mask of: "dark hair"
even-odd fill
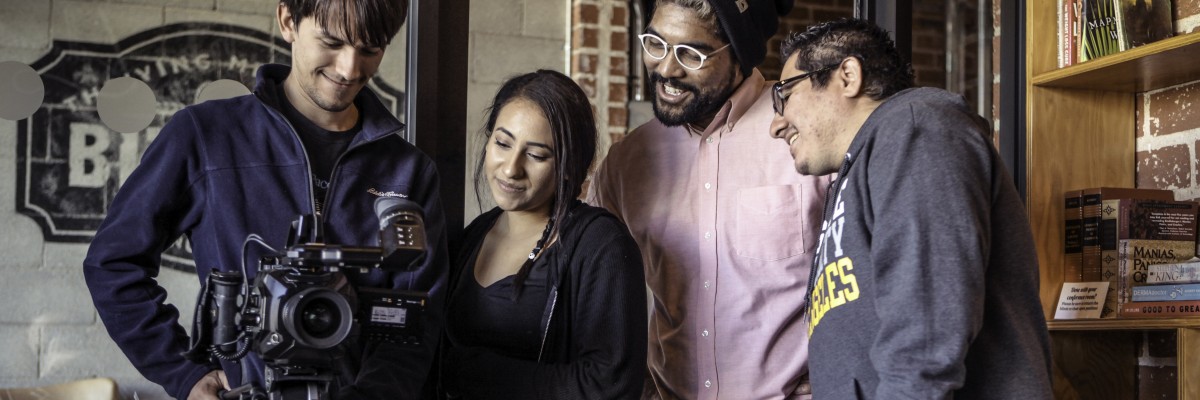
[[[552,226],[543,238],[547,243],[560,232],[560,227],[567,223],[567,215],[575,201],[582,194],[582,187],[595,156],[597,137],[597,130],[592,107],[586,95],[576,83],[564,74],[555,71],[543,69],[510,78],[501,87],[486,111],[487,117],[483,132],[485,141],[476,170],[474,182],[477,200],[482,204],[480,192],[488,140],[491,136],[500,112],[504,106],[519,99],[527,100],[537,106],[549,123],[553,139],[555,188],[550,218]],[[519,290],[532,264],[531,259],[523,265],[516,275],[515,286]]]
[[[785,65],[792,54],[799,54],[795,67],[800,70],[813,71],[836,64],[849,57],[857,58],[862,65],[863,92],[874,100],[882,100],[902,90],[913,86],[913,73],[910,65],[902,59],[887,31],[866,20],[848,18],[812,25],[806,32],[793,32],[781,44],[781,57]],[[815,88],[824,88],[831,75],[829,71],[813,75],[811,79]]]
[[[388,45],[404,23],[407,14],[408,0],[281,0],[280,3],[285,5],[291,14],[293,24],[298,26],[301,20],[310,16],[328,33],[355,44],[360,43],[374,47],[384,47]]]

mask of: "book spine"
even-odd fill
[[[1158,285],[1136,286],[1132,288],[1132,302],[1159,301],[1188,300],[1200,300],[1200,284],[1186,284],[1182,285]]]
[[[1082,0],[1070,0],[1073,8],[1072,21],[1072,42],[1073,50],[1071,56],[1072,65],[1085,60],[1082,56],[1082,13]]]
[[[1065,252],[1064,267],[1064,282],[1083,282],[1082,267],[1082,239],[1081,222],[1082,216],[1080,190],[1067,191],[1064,195],[1064,248]]]
[[[1097,229],[1100,252],[1099,261],[1101,268],[1100,280],[1109,282],[1104,304],[1101,314],[1101,318],[1115,318],[1121,301],[1119,294],[1121,286],[1120,259],[1118,248],[1118,240],[1122,221],[1120,209],[1122,200],[1106,198],[1102,196],[1100,208],[1099,225]]]
[[[1103,281],[1100,256],[1100,247],[1099,236],[1101,193],[1099,188],[1084,189],[1081,195],[1081,256],[1082,260],[1081,279],[1085,282]]]
[[[1065,66],[1064,64],[1067,38],[1066,17],[1064,4],[1069,4],[1071,0],[1057,0],[1057,15],[1058,27],[1057,59],[1057,67],[1061,68]]]
[[[1131,48],[1126,32],[1126,22],[1124,13],[1125,9],[1122,4],[1124,0],[1111,0],[1114,19],[1114,23],[1117,42],[1117,51],[1124,51]]]
[[[1130,201],[1122,199],[1103,197],[1099,208],[1100,220],[1098,231],[1100,252],[1099,261],[1101,268],[1101,280],[1112,281],[1118,272],[1118,258],[1117,245],[1123,227],[1120,210],[1122,201]]]
[[[1078,16],[1079,0],[1063,0],[1062,10],[1064,17],[1064,48],[1062,54],[1064,67],[1072,65],[1076,63],[1078,56],[1078,37],[1079,39]]]
[[[1158,264],[1148,266],[1146,284],[1175,284],[1200,283],[1200,263],[1191,263],[1187,264]]]
[[[1119,311],[1120,317],[1125,318],[1166,318],[1183,317],[1200,316],[1200,301],[1195,301],[1185,300],[1183,301],[1145,302],[1135,303],[1127,303],[1122,305]]]

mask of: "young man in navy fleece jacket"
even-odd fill
[[[156,282],[162,251],[183,234],[191,238],[198,278],[203,282],[212,271],[240,271],[243,242],[249,234],[259,234],[275,249],[285,248],[290,224],[299,214],[317,214],[323,222],[326,242],[354,246],[378,246],[378,221],[372,206],[378,196],[406,197],[423,207],[429,244],[423,263],[410,273],[344,271],[352,285],[430,291],[424,347],[360,343],[350,348],[330,390],[338,398],[417,398],[430,367],[437,330],[441,327],[440,302],[446,275],[445,220],[433,161],[399,136],[405,128],[364,85],[375,74],[388,44],[405,21],[407,0],[282,0],[276,14],[282,37],[291,44],[291,66],[265,65],[259,68],[253,95],[202,103],[177,112],[146,151],[140,164],[114,198],[109,214],[98,230],[84,263],[85,277],[96,307],[110,335],[138,370],[178,399],[215,399],[218,390],[251,382],[262,386],[263,362],[252,353],[245,358],[247,377],[236,363],[206,364],[191,362],[182,355],[190,343],[174,307],[163,303],[168,293]],[[245,259],[255,261],[267,251],[251,245]]]

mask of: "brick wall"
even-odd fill
[[[767,43],[767,55],[763,63],[759,68],[767,80],[778,80],[782,68],[779,51],[783,40],[792,32],[800,32],[806,30],[811,24],[847,17],[853,17],[853,0],[797,0],[791,12],[786,16],[781,18],[778,31]]]
[[[1136,99],[1136,187],[1147,188],[1173,189],[1178,200],[1200,200],[1200,179],[1196,161],[1200,147],[1200,80],[1186,84],[1139,94]],[[1200,31],[1200,5],[1196,2],[1175,2],[1175,30],[1177,34]]]
[[[628,129],[628,116],[630,56],[630,35],[639,33],[629,31],[630,17],[629,2],[613,0],[571,0],[571,57],[570,75],[583,89],[588,96],[595,110],[599,132],[597,161],[602,160],[611,144],[623,137]],[[635,52],[641,48],[633,48]]]

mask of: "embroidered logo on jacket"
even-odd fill
[[[375,188],[369,188],[367,193],[380,197],[391,197],[404,198],[408,198],[408,195],[392,191],[382,192],[379,191]]]

